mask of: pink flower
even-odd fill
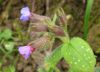
[[[35,51],[35,48],[33,48],[30,46],[20,46],[18,49],[19,53],[26,59],[30,58],[29,57],[32,53],[33,52]]]

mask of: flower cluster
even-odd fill
[[[33,52],[34,52],[36,48],[32,48],[32,47],[28,45],[26,46],[20,46],[18,49],[19,53],[26,59],[30,58],[29,57],[32,53]],[[23,7],[21,10],[21,14],[20,19],[22,21],[28,21],[30,19],[31,13],[29,7],[25,6],[27,7]]]

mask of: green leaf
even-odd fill
[[[43,68],[39,68],[38,71],[39,72],[46,72]]]
[[[12,31],[9,29],[5,29],[5,31],[4,29],[2,33],[0,33],[0,36],[1,34],[0,39],[2,38],[7,40],[12,38]]]
[[[12,52],[14,47],[14,42],[9,41],[5,43],[4,42],[4,47],[5,45],[6,50]]]
[[[57,15],[55,13],[52,21],[55,25],[55,23],[57,19]]]
[[[5,72],[15,72],[15,67],[11,65],[10,66],[5,68],[4,71]]]
[[[46,66],[48,69],[48,70],[53,68],[54,70],[54,68],[58,62],[59,62],[62,57],[61,53],[61,49],[63,45],[60,46],[54,50],[51,54],[52,55],[47,56],[45,59]]]
[[[2,39],[2,32],[0,32],[0,42]]]
[[[62,49],[62,51],[64,58],[69,64],[70,67],[69,72],[94,72],[94,67],[96,62],[95,57],[91,48],[88,44],[88,43],[81,39],[82,38],[75,37],[77,38],[72,38],[69,43],[64,45]]]

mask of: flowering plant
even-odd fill
[[[69,72],[92,72],[94,71],[95,61],[96,63],[95,57],[92,50],[91,51],[91,47],[90,47],[87,42],[82,39],[78,37],[70,38],[67,31],[67,20],[69,19],[67,19],[65,14],[63,10],[61,9],[63,8],[58,9],[58,10],[53,19],[52,21],[50,18],[48,20],[46,16],[44,19],[44,16],[35,15],[35,14],[32,16],[38,16],[38,19],[37,17],[29,18],[32,17],[29,9],[28,7],[24,7],[26,8],[22,8],[21,13],[22,14],[20,18],[22,21],[26,21],[30,19],[34,19],[38,21],[39,23],[40,24],[34,23],[33,22],[34,27],[33,32],[35,32],[36,33],[32,39],[36,38],[37,39],[39,40],[34,40],[34,43],[33,41],[32,46],[23,46],[19,47],[19,50],[18,48],[20,54],[26,59],[30,58],[29,57],[35,50],[35,48],[37,52],[38,50],[42,55],[43,53],[42,59],[43,57],[43,62],[41,66],[39,67],[42,67],[37,70],[40,72],[54,72],[54,71],[58,72],[59,70],[56,66],[59,61],[60,61],[63,57],[68,64],[69,64],[70,68],[69,67]],[[53,44],[57,41],[54,39],[59,39],[61,43],[58,45],[60,46],[54,49],[51,48],[53,48]],[[45,30],[41,31],[41,27],[38,27],[43,24],[43,25],[47,25],[43,28],[47,28]],[[58,24],[56,24],[57,19],[59,20]],[[42,49],[42,50],[39,49],[43,48]],[[44,48],[45,47],[47,48]]]

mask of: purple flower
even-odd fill
[[[28,21],[31,14],[31,13],[28,7],[25,7],[21,9],[21,13],[20,20],[24,21]]]
[[[20,46],[18,50],[21,55],[26,59],[28,59],[30,55],[34,50],[35,52],[35,48],[33,48],[30,46]]]

